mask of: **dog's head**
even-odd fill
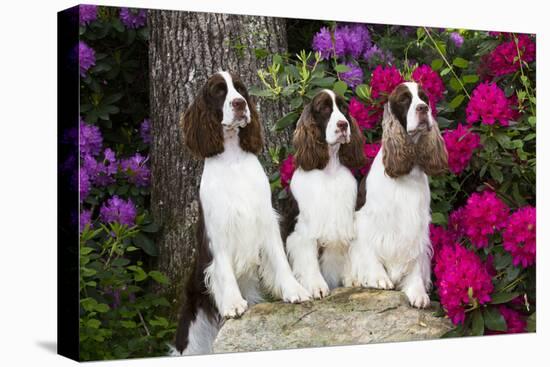
[[[383,149],[383,161],[386,174],[391,177],[395,178],[409,173],[416,164],[428,175],[435,175],[443,173],[447,167],[447,152],[437,124],[432,114],[428,96],[418,84],[413,82],[405,82],[396,87],[390,95],[384,108],[382,145]]]
[[[224,132],[238,132],[240,146],[244,150],[256,154],[262,149],[263,143],[261,128],[259,121],[258,114],[245,86],[237,75],[224,71],[220,71],[209,78],[182,117],[180,123],[183,129],[184,141],[189,150],[202,158],[211,157],[224,151]]]
[[[296,150],[294,157],[297,166],[305,170],[322,169],[326,166],[329,160],[329,145],[338,148],[338,153],[341,163],[351,168],[362,167],[365,163],[363,148],[364,138],[356,122],[348,113],[348,105],[344,99],[330,90],[321,90],[310,103],[305,106],[296,127],[293,138],[293,144]]]

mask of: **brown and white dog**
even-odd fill
[[[191,152],[205,160],[200,186],[200,216],[197,233],[198,256],[193,276],[186,288],[186,302],[181,312],[176,338],[175,350],[184,354],[198,354],[209,353],[224,318],[238,317],[246,310],[248,305],[261,301],[260,281],[271,294],[288,302],[300,302],[310,299],[310,295],[295,279],[286,258],[279,228],[278,216],[271,204],[271,191],[267,177],[257,157],[263,146],[262,131],[258,115],[244,85],[236,75],[221,71],[209,78],[185,113],[181,122],[185,143]]]
[[[382,148],[375,158],[368,175],[362,185],[366,185],[362,191],[367,193],[365,199],[358,200],[366,202],[356,214],[357,237],[350,246],[351,266],[352,273],[350,285],[387,289],[397,288],[404,291],[412,305],[416,307],[427,307],[430,302],[427,291],[431,285],[430,276],[430,264],[432,249],[429,237],[430,211],[430,190],[428,182],[428,175],[442,174],[447,169],[447,152],[436,121],[433,117],[427,95],[417,83],[407,82],[398,86],[391,94],[385,106],[383,121]]]
[[[290,183],[290,189],[294,210],[289,211],[284,226],[287,235],[286,248],[293,271],[299,282],[317,299],[329,294],[329,289],[341,285],[350,267],[348,252],[350,242],[355,236],[354,218],[357,192],[357,182],[349,168],[364,167],[365,161],[363,150],[364,138],[356,122],[348,113],[348,106],[344,99],[330,90],[323,90],[317,94],[305,108],[297,124],[293,139],[295,150],[295,161],[297,168]]]

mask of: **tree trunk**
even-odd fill
[[[149,51],[150,75],[150,96],[152,132],[151,158],[152,180],[151,207],[153,215],[160,228],[156,241],[159,251],[158,263],[159,269],[167,274],[171,281],[170,287],[164,290],[173,302],[175,311],[179,308],[183,288],[192,268],[195,252],[194,235],[198,212],[198,192],[203,162],[193,157],[184,149],[178,124],[180,117],[210,75],[222,69],[238,73],[247,86],[258,85],[257,69],[266,67],[272,54],[285,52],[287,47],[285,19],[276,18],[176,11],[149,10],[149,19],[151,31]],[[269,128],[289,109],[282,103],[263,100],[257,103],[263,126],[266,144],[261,158],[263,162],[270,162],[267,148],[289,143],[289,133],[274,133]],[[268,52],[269,57],[257,58],[259,48]]]

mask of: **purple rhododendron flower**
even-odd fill
[[[459,35],[461,34],[457,32],[453,32],[450,34],[450,38],[451,40],[457,48],[459,48],[463,45],[464,41],[464,39],[462,35]]]
[[[148,119],[144,119],[140,126],[140,135],[144,143],[149,144],[151,144],[152,140],[151,133],[150,128],[151,130],[150,124],[150,120]]]
[[[81,5],[83,4],[79,5],[79,17],[80,25],[86,25],[91,22],[96,20],[97,18],[97,5]]]
[[[325,27],[321,28],[318,33],[313,37],[312,48],[316,51],[320,52],[323,58],[327,59],[333,56],[341,58],[347,55],[357,58],[362,55],[365,50],[371,47],[372,43],[370,35],[366,26],[359,24],[354,24],[350,25],[338,25],[334,32],[334,45],[333,45],[330,28]]]
[[[90,181],[87,170],[83,168],[82,167],[79,171],[79,188],[80,202],[82,202],[86,199],[89,194],[90,186]]]
[[[83,210],[80,214],[79,222],[80,232],[82,232],[85,228],[88,224],[91,229],[91,210]]]
[[[149,184],[150,178],[150,171],[146,164],[148,158],[140,155],[138,152],[133,157],[126,159],[121,162],[121,169],[125,174],[129,182],[136,185],[136,186],[145,187]]]
[[[103,138],[100,131],[99,127],[91,124],[86,123],[81,117],[80,122],[79,140],[80,152],[80,156],[90,155],[97,156],[101,150],[103,142]]]
[[[348,71],[340,73],[340,78],[345,82],[352,88],[356,88],[355,87],[363,82],[363,71],[361,67],[352,63],[345,63],[345,64],[349,69]]]
[[[503,248],[512,255],[513,263],[516,266],[520,265],[525,268],[535,263],[536,255],[536,208],[530,206],[526,206],[519,209],[509,217],[508,223],[503,233]]]
[[[456,175],[460,174],[467,166],[472,156],[474,150],[480,146],[480,136],[477,134],[472,132],[462,124],[458,124],[457,129],[453,130],[447,130],[442,133],[443,137],[448,154],[448,162],[449,170]]]
[[[364,51],[363,56],[364,60],[367,61],[370,66],[376,65],[380,63],[393,63],[394,58],[390,51],[381,49],[376,45],[372,45],[372,47],[368,48]]]
[[[95,51],[83,41],[79,41],[78,49],[80,74],[82,77],[86,76],[86,72],[93,66],[95,65],[96,59],[95,55]]]
[[[108,223],[117,222],[124,225],[131,226],[135,225],[135,220],[137,212],[136,208],[134,204],[130,199],[124,200],[115,195],[106,202],[103,203],[100,209],[100,217],[102,221]]]
[[[92,183],[96,185],[104,187],[115,182],[114,176],[118,170],[118,163],[116,159],[115,154],[110,148],[104,149],[103,160],[98,161],[92,156],[88,154],[83,157],[81,166],[85,169]]]
[[[144,9],[139,9],[122,7],[120,10],[119,17],[123,24],[128,28],[135,29],[139,28],[143,26],[147,23],[147,11]]]

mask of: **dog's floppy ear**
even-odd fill
[[[239,133],[239,137],[240,145],[243,150],[251,153],[256,154],[260,153],[263,147],[263,142],[262,127],[259,120],[259,116],[254,101],[253,103],[252,98],[248,96],[245,96],[248,106],[250,113],[251,121],[244,127],[240,129]]]
[[[183,133],[183,139],[184,143],[193,154],[204,159],[224,152],[223,138],[222,117],[219,112],[209,106],[206,100],[207,88],[205,84],[180,119],[180,123]]]
[[[367,164],[367,160],[364,154],[364,150],[365,138],[358,125],[356,121],[353,117],[345,116],[349,119],[351,137],[350,138],[350,142],[345,144],[341,144],[339,150],[339,156],[341,163],[349,168],[359,168],[363,167]]]
[[[301,168],[306,171],[317,169],[322,169],[327,165],[329,158],[328,145],[324,139],[320,130],[316,125],[311,110],[312,108],[311,103],[306,105],[298,121],[293,137],[293,144],[296,151],[294,157],[296,166]]]
[[[445,173],[448,167],[448,154],[445,145],[444,140],[441,135],[437,122],[432,117],[432,128],[421,135],[415,147],[416,149],[416,162],[424,171],[427,175],[431,175],[433,176]]]
[[[413,143],[403,127],[391,111],[389,103],[386,103],[384,107],[384,114],[382,122],[383,131],[382,138],[383,162],[385,169],[385,173],[390,177],[395,178],[409,173],[414,166],[414,147]]]

